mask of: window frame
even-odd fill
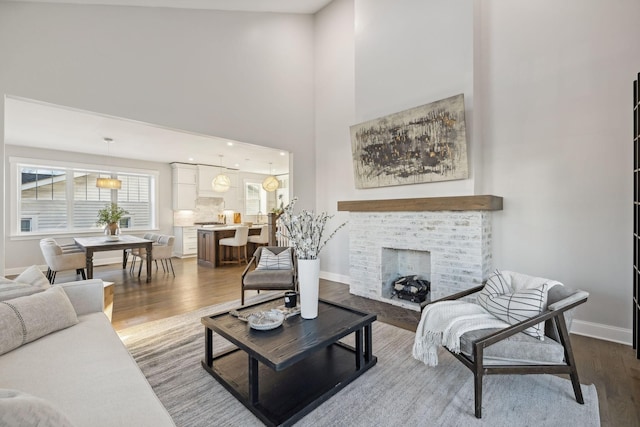
[[[258,213],[247,213],[248,206],[248,202],[249,198],[247,197],[248,185],[257,185],[259,189],[261,196],[264,194],[264,200],[260,197],[261,205],[265,206],[265,211],[263,212],[259,208],[259,212],[266,216],[268,207],[269,195],[267,191],[262,188],[262,182],[258,182],[257,180],[248,179],[244,179],[243,182],[242,192],[243,190],[242,196],[244,201],[244,205],[243,214],[245,217],[250,216],[258,216]]]
[[[104,165],[76,162],[65,162],[53,160],[12,156],[9,158],[10,176],[10,200],[12,208],[10,210],[10,227],[9,234],[12,239],[30,238],[50,235],[65,236],[95,233],[100,230],[94,228],[74,228],[69,223],[65,229],[56,230],[21,232],[21,221],[25,215],[21,210],[21,181],[20,170],[25,167],[45,169],[65,170],[67,179],[72,181],[66,188],[67,217],[72,217],[74,200],[73,187],[73,173],[78,172],[84,172],[95,173],[103,175],[112,174],[137,175],[148,177],[150,181],[149,199],[150,213],[150,225],[149,229],[157,229],[159,210],[158,202],[159,186],[159,171],[155,170],[123,167],[112,165]],[[37,218],[32,218],[33,223],[37,224]],[[144,231],[140,229],[134,231]]]

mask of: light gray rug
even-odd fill
[[[439,366],[431,368],[411,358],[414,333],[379,322],[374,322],[374,353],[378,358],[378,364],[296,424],[302,426],[511,426],[600,426],[598,400],[595,385],[582,386],[585,404],[580,406],[575,400],[570,381],[550,375],[503,375],[486,377],[484,381],[483,418],[479,420],[474,417],[473,378],[471,372],[444,350],[439,353]],[[118,333],[157,394],[179,427],[214,426],[261,426],[261,422],[207,373],[200,365],[204,352],[204,330],[200,317],[239,306],[237,301],[125,329]],[[214,335],[214,344],[217,348],[226,341]],[[260,299],[268,297],[261,293]]]

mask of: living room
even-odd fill
[[[348,212],[337,212],[337,201],[493,194],[504,198],[504,209],[493,216],[493,266],[552,278],[590,293],[589,302],[578,309],[572,332],[627,345],[631,351],[632,333],[632,140],[631,88],[640,63],[634,49],[640,30],[634,22],[640,11],[637,1],[573,1],[568,3],[511,1],[335,1],[315,13],[299,13],[209,10],[0,1],[0,56],[4,65],[0,78],[0,93],[256,144],[287,149],[293,157],[292,187],[301,207],[336,213],[336,222],[349,220]],[[355,189],[349,129],[352,125],[460,93],[465,96],[470,175],[464,180],[362,190]],[[348,232],[339,233],[330,241],[321,258],[322,278],[349,283]],[[0,270],[25,268],[32,263],[5,265],[7,254],[21,245],[4,232]],[[9,230],[8,200],[2,199],[4,230]],[[161,194],[160,204],[170,206],[171,194]],[[8,163],[2,165],[5,195]],[[169,221],[160,226],[169,233]]]

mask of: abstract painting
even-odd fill
[[[455,96],[352,126],[350,127],[356,189],[371,188],[463,179],[468,178],[467,146],[465,126],[465,114],[463,93]]]

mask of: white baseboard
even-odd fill
[[[585,321],[577,320],[573,319],[571,333],[622,344],[632,346],[632,330],[624,328],[617,327]],[[341,275],[324,271],[320,271],[320,277],[324,279],[346,284],[350,284],[350,276]]]
[[[609,341],[631,346],[633,337],[631,329],[617,327],[574,319],[572,323],[571,333],[590,337],[607,341]]]

